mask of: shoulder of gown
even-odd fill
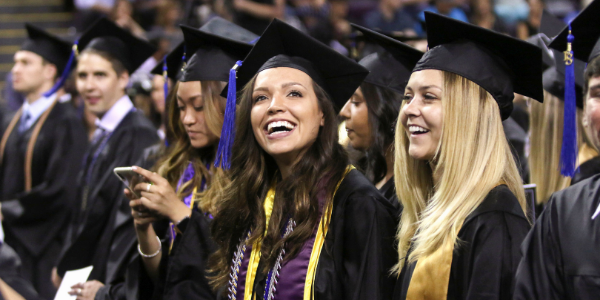
[[[600,175],[595,175],[568,188],[554,193],[551,197],[544,211],[523,243],[522,248],[523,257],[520,263],[516,277],[515,299],[597,299],[600,294],[600,240],[598,233],[600,229],[600,218],[591,219],[600,202]]]
[[[371,183],[358,170],[352,170],[345,178],[340,185],[334,199],[334,204],[330,226],[320,258],[315,281],[313,287],[316,299],[390,299],[394,280],[389,272],[397,260],[397,253],[394,248],[397,223],[394,209],[391,205]]]

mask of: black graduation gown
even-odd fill
[[[59,275],[63,276],[66,271],[93,265],[94,268],[88,280],[97,280],[106,284],[124,275],[128,260],[132,255],[131,240],[135,240],[135,233],[132,229],[133,224],[128,200],[123,193],[124,185],[113,173],[114,167],[130,166],[137,162],[142,156],[145,149],[159,141],[156,131],[151,122],[139,111],[133,111],[128,113],[114,131],[98,157],[91,173],[91,177],[85,210],[81,210],[79,214],[70,225],[68,240],[57,266]],[[79,200],[83,202],[86,170],[91,160],[91,153],[86,164],[80,173],[79,180]],[[93,144],[87,152],[96,153],[96,148]]]
[[[137,251],[137,238],[131,214],[131,209],[127,200],[121,203],[121,205],[116,213],[116,217],[110,221],[114,226],[115,230],[113,234],[111,245],[111,249],[119,249],[121,255],[113,255],[107,258],[107,271],[105,286],[99,289],[96,294],[95,299],[100,300],[137,299],[137,281],[133,282],[128,281],[128,274],[139,255]],[[147,148],[143,151],[142,158],[134,164],[146,169],[151,169],[154,165],[163,148],[161,143]]]
[[[403,209],[402,205],[397,197],[397,196],[395,188],[394,177],[391,177],[379,190],[384,197],[388,200],[393,208],[394,208],[398,223],[400,221],[400,217]]]
[[[36,287],[43,296],[52,297],[55,291],[50,281],[50,272],[60,252],[69,218],[74,210],[76,191],[73,184],[76,180],[87,145],[87,135],[81,119],[77,117],[76,111],[70,103],[57,103],[50,112],[40,131],[34,148],[32,160],[32,190],[25,192],[25,154],[33,130],[39,119],[29,129],[22,133],[18,132],[19,121],[8,138],[0,171],[0,197],[7,241],[16,251],[23,262],[23,273],[27,279],[36,282]],[[2,131],[7,130],[5,125]]]
[[[575,184],[591,177],[597,174],[600,174],[600,155],[585,162],[579,166],[578,171],[574,176],[571,181],[571,185]]]
[[[178,227],[183,233],[177,235],[169,255],[169,240],[168,221],[158,222],[154,225],[157,234],[162,233],[162,257],[159,269],[159,277],[155,286],[146,273],[141,257],[137,259],[138,271],[136,275],[139,283],[139,295],[128,299],[217,299],[206,277],[206,271],[208,258],[217,248],[210,235],[210,229],[211,219],[196,208],[192,212],[191,218],[182,222]]]
[[[395,248],[395,235],[397,226],[395,210],[373,185],[358,170],[351,170],[341,183],[335,196],[334,201],[331,222],[318,263],[314,285],[314,299],[318,300],[341,299],[351,300],[368,299],[391,299],[394,282],[394,277],[389,272],[397,260],[397,252]],[[266,276],[258,274],[255,280],[254,290],[258,300],[262,299],[265,288]]]
[[[24,279],[21,275],[21,261],[15,251],[6,244],[0,243],[0,278],[3,281],[14,290],[26,299],[31,300],[40,299],[31,283]],[[0,299],[3,299],[1,293],[0,295]]]
[[[557,192],[552,195],[544,211],[538,219],[523,243],[522,248],[523,257],[517,269],[514,299],[600,299],[600,216],[593,220],[591,218],[600,203],[600,174],[568,188]]]
[[[453,253],[447,299],[512,299],[513,279],[520,257],[519,248],[528,231],[530,226],[516,198],[506,185],[500,185],[492,190],[480,205],[465,220],[461,229],[458,234],[458,238],[461,242],[459,246],[455,246]],[[416,262],[409,264],[405,264],[397,281],[393,299],[405,299]]]

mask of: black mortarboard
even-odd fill
[[[86,49],[93,49],[107,53],[122,63],[127,70],[131,74],[156,51],[156,48],[146,41],[136,37],[124,29],[118,26],[114,23],[105,18],[100,18],[89,28],[85,31],[78,41],[78,48],[82,51]]]
[[[57,67],[57,73],[61,73],[67,64],[72,48],[72,43],[63,40],[58,37],[30,24],[26,23],[25,25],[28,36],[22,45],[20,50],[29,51],[37,54]]]
[[[363,58],[358,63],[370,71],[364,81],[381,87],[390,89],[403,94],[406,85],[414,67],[423,55],[423,52],[382,34],[355,24],[350,24],[353,28],[361,32],[364,40],[370,43],[379,45],[382,49]]]
[[[281,67],[295,68],[306,73],[327,92],[335,106],[341,108],[352,95],[369,72],[362,66],[337,52],[328,46],[275,18],[264,32],[260,39],[254,46],[237,71],[237,91],[239,92],[252,77],[261,71],[272,68]]]
[[[164,75],[162,71],[167,71],[167,77],[174,81],[178,81],[182,74],[182,65],[184,61],[184,43],[182,42],[174,48],[171,52],[167,54],[165,58],[159,62],[152,70],[151,73],[157,75]],[[165,60],[166,59],[167,70],[163,70]]]
[[[265,30],[260,38],[246,57],[243,62],[237,62],[230,73],[229,82],[227,89],[227,101],[225,117],[223,128],[215,162],[216,166],[220,165],[226,168],[230,167],[231,148],[233,144],[235,128],[235,111],[236,95],[255,75],[264,70],[281,67],[293,68],[302,71],[311,77],[320,87],[324,89],[335,106],[341,108],[357,89],[369,72],[367,69],[324,44],[275,18]]]
[[[570,24],[571,30],[574,37],[572,44],[573,57],[588,63],[600,55],[600,1],[592,1],[589,5],[574,18]],[[565,26],[560,33],[553,40],[549,46],[561,52],[567,50],[567,37],[569,34],[569,26]]]
[[[544,10],[542,14],[540,25],[539,32],[544,33],[547,37],[552,38],[558,35],[561,31],[564,28],[565,24],[562,20],[555,16]]]
[[[556,50],[553,49],[555,62],[554,66],[546,70],[543,74],[543,85],[544,89],[559,99],[564,101],[565,93],[565,67],[562,54]],[[585,63],[577,59],[574,59],[575,80],[576,106],[581,109],[583,109],[583,88],[585,80],[584,79]]]
[[[192,54],[182,75],[181,81],[203,81],[207,80],[228,81],[230,68],[235,64],[235,62],[244,58],[252,48],[251,41],[255,40],[258,36],[234,24],[224,21],[232,25],[228,27],[230,32],[245,32],[245,34],[240,34],[232,35],[238,38],[243,38],[241,41],[232,39],[222,35],[206,32],[202,29],[198,30],[187,26],[181,26],[184,36],[187,51]]]
[[[433,69],[451,72],[464,77],[476,83],[490,93],[498,103],[503,120],[509,117],[513,107],[514,92],[527,96],[539,101],[543,101],[542,73],[542,57],[540,49],[531,44],[496,32],[430,12],[425,12],[425,16],[428,30],[428,45],[430,49],[417,64],[414,71]]]

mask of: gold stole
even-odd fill
[[[419,258],[415,267],[408,289],[406,299],[409,300],[438,300],[447,299],[447,294],[454,248],[454,241],[447,243],[430,255]]]
[[[326,234],[327,234],[333,208],[333,201],[329,201],[320,222],[311,254],[306,277],[304,295],[304,300],[309,300],[313,298],[313,292],[312,287],[315,279],[318,262],[322,248],[324,244]],[[252,245],[252,250],[248,265],[245,284],[244,296],[244,300],[250,300],[254,299],[253,292],[254,283],[261,255],[261,241],[259,240]],[[273,209],[275,193],[275,188],[273,185],[269,190],[265,199],[264,204],[266,222],[265,235],[266,235],[271,214]],[[350,165],[346,169],[345,173],[341,179],[337,184],[333,197],[335,197],[335,193],[346,176],[355,167]]]

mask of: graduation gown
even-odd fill
[[[159,269],[159,276],[157,284],[153,284],[146,272],[140,257],[137,258],[137,277],[139,294],[129,299],[217,299],[206,277],[206,271],[208,258],[217,248],[210,235],[211,218],[207,216],[196,208],[194,208],[190,219],[184,221],[177,227],[181,233],[177,234],[169,253],[169,221],[164,221],[154,224],[155,230],[162,237],[162,257]]]
[[[586,180],[568,188],[557,192],[552,195],[544,211],[538,219],[522,245],[523,257],[517,269],[514,299],[600,299],[600,216],[593,220],[592,216],[600,203],[600,174]]]
[[[465,220],[461,229],[458,234],[458,239],[463,242],[453,248],[449,283],[444,282],[438,284],[448,285],[447,299],[512,299],[513,278],[520,258],[519,248],[528,231],[530,226],[516,198],[506,185],[500,185],[492,190],[480,205]],[[407,292],[417,263],[405,263],[397,282],[393,299],[406,299]]]
[[[31,191],[25,191],[25,158],[29,141],[39,118],[27,131],[18,133],[19,121],[8,138],[0,171],[0,197],[7,241],[17,252],[23,262],[23,272],[28,280],[42,282],[36,286],[44,296],[51,297],[55,291],[50,281],[50,272],[60,252],[69,218],[73,211],[76,195],[75,182],[87,144],[87,135],[81,119],[77,117],[76,111],[70,103],[58,103],[52,109],[40,130],[33,152],[31,177],[32,185]],[[2,131],[7,130],[5,125]]]
[[[314,298],[318,300],[335,299],[390,299],[393,288],[394,280],[389,272],[397,260],[397,253],[395,249],[396,218],[394,209],[386,199],[382,197],[379,191],[357,170],[351,170],[342,181],[334,198],[332,216],[325,242],[320,254],[313,284]],[[265,289],[266,275],[257,274],[253,291],[258,299],[262,299]],[[285,283],[286,277],[280,277],[278,287]]]
[[[12,289],[23,297],[28,300],[43,299],[39,297],[31,283],[23,278],[21,274],[21,261],[15,251],[5,243],[4,244],[0,242],[0,279],[6,283]],[[0,295],[0,299],[3,299],[1,293]]]
[[[578,170],[575,174],[571,181],[571,185],[575,184],[591,177],[597,174],[600,174],[600,155],[585,162],[579,166]]]
[[[397,217],[398,222],[400,221],[400,217],[403,209],[402,204],[400,203],[396,193],[394,179],[394,177],[391,177],[379,190],[384,197],[389,201],[391,205],[394,209]]]
[[[93,154],[99,150],[97,145],[92,145],[88,151],[87,159],[82,170],[79,175],[79,186],[80,212],[70,225],[67,244],[63,251],[57,267],[59,276],[63,276],[66,271],[93,265],[93,269],[88,280],[97,280],[106,284],[124,275],[128,260],[132,255],[131,240],[135,240],[135,233],[132,229],[133,225],[129,201],[123,194],[124,185],[113,173],[114,167],[130,166],[137,162],[142,156],[145,149],[159,141],[156,131],[151,122],[139,111],[130,111],[111,134],[92,167]],[[85,180],[88,170],[92,170],[86,197]]]

